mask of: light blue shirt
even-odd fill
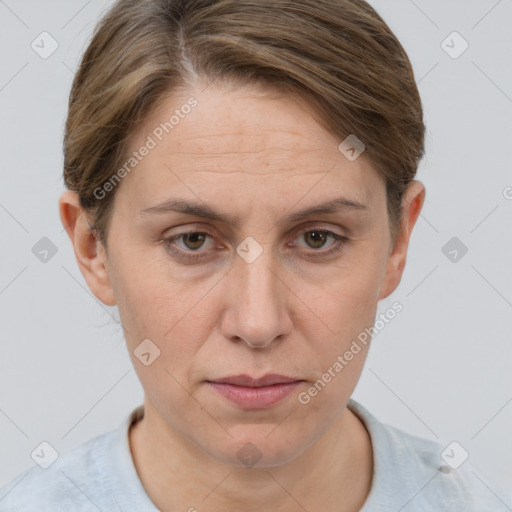
[[[348,406],[364,423],[371,437],[374,459],[374,471],[371,491],[360,512],[508,512],[512,509],[512,497],[491,490],[473,472],[466,461],[456,469],[451,469],[441,456],[444,447],[432,441],[420,438],[379,422],[366,408],[351,399]],[[136,471],[129,447],[128,429],[131,423],[142,415],[144,409],[140,406],[128,415],[117,430],[100,435],[61,456],[46,469],[36,466],[19,475],[0,491],[0,512],[30,512],[91,511],[116,512],[120,511],[153,512],[158,511],[143,487]]]

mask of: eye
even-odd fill
[[[305,236],[306,243],[310,245],[313,248],[318,249],[325,245],[326,240],[330,237],[334,238],[334,234],[324,230],[320,230],[316,229],[317,230],[311,230],[303,232],[300,236]]]
[[[192,233],[187,233],[179,235],[176,239],[182,239],[185,245],[185,248],[194,251],[201,248],[204,244],[206,239],[209,235],[204,233],[196,232],[190,232]]]
[[[343,235],[340,235],[329,230],[317,228],[312,229],[302,230],[298,235],[298,239],[303,237],[308,247],[315,249],[319,249],[325,246],[327,240],[330,238],[335,241],[329,245],[330,249],[322,251],[316,250],[312,251],[308,251],[308,256],[317,257],[323,257],[331,255],[340,251],[349,240],[349,238]],[[293,244],[295,247],[305,247],[300,245]]]
[[[165,239],[162,242],[168,250],[180,258],[190,262],[196,261],[201,258],[202,258],[205,251],[199,251],[205,245],[205,241],[209,238],[212,239],[213,233],[190,230]],[[180,247],[176,242],[181,240],[185,246]],[[199,254],[187,254],[189,251],[193,253],[196,252]],[[176,250],[176,245],[181,248],[177,249]]]

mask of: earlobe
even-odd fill
[[[388,258],[383,285],[380,292],[379,300],[386,298],[397,288],[401,280],[405,267],[410,238],[415,224],[418,218],[424,203],[425,195],[425,188],[423,184],[417,180],[413,180],[408,186],[404,194],[403,201],[403,211],[399,226],[396,242]]]
[[[102,302],[107,305],[112,306],[117,304],[110,281],[107,257],[103,245],[97,240],[90,228],[86,214],[80,205],[78,196],[76,192],[67,190],[59,198],[59,210],[61,221],[72,243],[74,251],[80,270],[93,294]]]

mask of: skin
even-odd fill
[[[384,181],[363,155],[351,162],[337,149],[341,140],[326,131],[316,119],[314,110],[297,98],[259,87],[195,84],[186,90],[174,91],[132,136],[131,150],[139,148],[156,126],[194,95],[199,104],[118,184],[106,250],[91,234],[76,194],[67,190],[59,200],[60,217],[73,244],[77,261],[91,291],[105,304],[118,306],[131,359],[145,392],[145,416],[130,431],[129,438],[135,466],[148,495],[159,509],[216,512],[228,510],[293,512],[301,510],[358,511],[371,489],[373,463],[371,440],[362,422],[346,406],[362,372],[369,344],[306,406],[298,402],[297,394],[306,390],[343,354],[361,331],[374,324],[378,302],[392,293],[401,280],[412,230],[423,205],[426,190],[420,181],[412,181],[405,194],[405,209],[394,246],[389,232]],[[226,400],[204,381],[243,373],[259,378],[270,372],[305,380],[291,396],[264,410],[245,410]],[[180,213],[140,214],[142,210],[176,197],[201,202],[240,219],[237,227]],[[366,210],[349,209],[289,223],[282,220],[285,215],[342,196],[365,204]],[[212,230],[203,242],[184,236],[174,241],[175,250],[204,257],[188,264],[163,245],[162,240],[189,230]],[[147,367],[134,356],[134,349],[147,337],[160,348],[160,356]],[[235,250],[250,235],[263,248],[260,257],[248,264]],[[324,255],[339,242],[328,236],[323,244],[310,235],[312,231],[327,230],[349,237],[337,254]],[[262,457],[254,467],[246,467],[236,455],[248,442],[256,446]]]

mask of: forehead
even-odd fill
[[[315,118],[317,114],[305,101],[277,90],[265,89],[260,86],[238,87],[197,85],[171,94],[161,100],[130,140],[130,153],[139,151],[144,146],[152,147],[123,181],[122,185],[131,203],[147,206],[167,199],[171,193],[178,192],[184,196],[233,202],[236,192],[243,193],[245,202],[256,201],[262,196],[270,200],[285,201],[297,201],[301,196],[324,197],[334,188],[361,202],[368,202],[378,191],[377,185],[383,180],[364,157],[350,162],[338,149],[341,140],[326,130]]]

